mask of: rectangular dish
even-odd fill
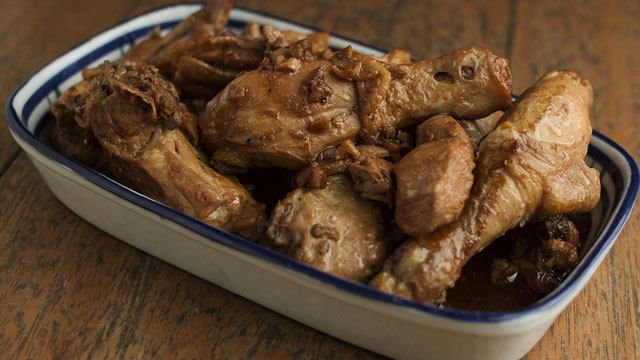
[[[578,266],[555,291],[531,306],[520,310],[504,312],[475,312],[438,308],[380,292],[367,286],[339,278],[317,270],[237,236],[207,225],[129,189],[94,171],[60,154],[39,137],[50,105],[66,89],[81,79],[80,70],[120,57],[134,42],[140,40],[158,24],[166,30],[200,8],[202,4],[183,4],[154,10],[108,29],[58,57],[31,76],[13,94],[7,103],[6,116],[12,135],[28,155],[55,195],[68,207],[91,223],[118,238],[148,253],[231,291],[326,333],[354,344],[394,358],[417,358],[429,354],[431,358],[490,359],[508,359],[521,357],[535,345],[556,318],[589,280],[611,247],[629,215],[638,193],[638,169],[632,158],[619,146],[599,133],[593,133],[586,162],[601,172],[602,192],[600,204],[591,213],[591,227]],[[229,26],[239,30],[249,21],[272,24],[277,28],[308,32],[314,29],[248,10],[233,8]],[[351,43],[355,51],[380,56],[381,50],[332,35],[331,46],[339,49]]]

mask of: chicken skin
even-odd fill
[[[212,162],[246,170],[252,166],[275,166],[292,169],[304,168],[325,148],[339,144],[347,140],[359,140],[363,143],[385,145],[396,136],[398,128],[413,125],[426,117],[439,113],[445,113],[460,118],[478,118],[510,105],[511,82],[506,59],[494,55],[484,48],[464,48],[435,59],[408,64],[390,64],[353,52],[349,47],[338,52],[329,60],[303,60],[291,57],[287,67],[267,66],[241,75],[209,102],[198,120],[203,147],[214,152]]]
[[[474,183],[471,195],[457,220],[426,235],[405,243],[396,250],[370,284],[380,290],[426,302],[441,301],[445,289],[453,285],[468,259],[506,231],[534,219],[542,219],[558,214],[587,212],[597,205],[600,195],[600,183],[598,171],[587,166],[584,161],[591,132],[589,112],[593,99],[593,92],[588,82],[568,71],[552,71],[541,78],[521,96],[505,114],[500,125],[480,143]]]
[[[262,232],[266,223],[263,205],[256,202],[244,188],[214,171],[201,161],[201,157],[180,128],[193,124],[193,117],[179,101],[175,87],[161,77],[156,68],[151,66],[133,67],[105,63],[103,74],[94,79],[86,105],[86,116],[96,137],[103,149],[112,172],[119,182],[131,188],[200,220],[251,239],[256,239]]]

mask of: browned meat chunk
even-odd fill
[[[125,65],[140,65],[144,63],[152,63],[165,70],[165,75],[170,76],[177,60],[183,55],[199,45],[202,40],[208,37],[213,37],[226,25],[231,7],[231,0],[217,0],[210,2],[201,10],[193,14],[181,22],[165,37],[160,36],[160,27],[156,28],[148,38],[132,47],[117,63]],[[83,70],[83,80],[63,93],[51,107],[51,111],[56,118],[56,125],[52,134],[52,144],[60,151],[75,160],[106,174],[110,174],[101,148],[93,134],[89,120],[85,118],[85,102],[89,91],[91,79],[102,74],[103,66]],[[192,129],[187,131],[192,141],[197,138],[194,120],[190,119],[191,124],[184,124]]]
[[[471,195],[457,220],[427,235],[402,245],[385,263],[381,272],[371,281],[371,285],[388,292],[427,302],[436,301],[447,287],[452,286],[469,258],[507,230],[521,225],[534,218],[544,218],[557,214],[587,212],[597,204],[600,194],[600,184],[598,171],[587,166],[584,161],[591,132],[588,112],[592,104],[593,92],[588,82],[568,71],[553,71],[542,77],[520,97],[504,116],[503,122],[481,142],[475,176],[475,182]]]
[[[193,122],[193,117],[179,101],[175,87],[160,76],[156,68],[148,65],[142,68],[110,65],[106,63],[103,74],[93,80],[90,94],[86,106],[86,116],[107,157],[108,162],[117,180],[127,186],[209,224],[255,239],[260,235],[265,226],[264,206],[257,203],[245,189],[212,170],[199,159],[199,155],[179,128]]]
[[[300,188],[293,191],[283,200],[278,203],[272,214],[267,234],[273,248],[314,267],[356,281],[364,281],[373,273],[384,259],[385,247],[382,239],[385,228],[380,210],[372,203],[362,198],[353,189],[352,181],[344,174],[330,177],[325,189],[308,189]]]
[[[417,147],[402,158],[396,165],[394,170],[397,184],[396,198],[395,221],[402,230],[415,238],[428,234],[437,228],[454,220],[459,216],[469,195],[470,190],[473,184],[474,154],[469,138],[460,125],[451,116],[437,115],[423,122],[417,129]]]
[[[397,137],[397,128],[414,124],[420,119],[439,113],[446,113],[462,118],[477,118],[510,105],[510,77],[506,60],[492,54],[484,48],[461,49],[436,59],[403,65],[386,64],[356,53],[347,48],[339,52],[330,60],[296,60],[286,70],[270,67],[245,73],[234,80],[209,103],[199,119],[203,146],[211,151],[224,147],[223,153],[213,155],[213,162],[235,161],[232,166],[242,168],[257,166],[277,166],[293,169],[305,167],[323,150],[347,140],[361,139],[365,142],[387,144],[387,137]],[[387,70],[387,66],[400,68]]]
[[[485,116],[494,111],[507,108],[511,103],[511,78],[506,58],[494,56],[487,48],[470,47],[461,49],[431,60],[399,65],[388,65],[354,52],[349,48],[340,51],[332,58],[335,73],[340,77],[354,81],[356,85],[362,123],[362,137],[368,141],[379,141],[380,134],[388,128],[404,127],[415,124],[426,117],[440,113],[448,114],[460,119],[471,119]]]

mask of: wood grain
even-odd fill
[[[5,125],[0,125],[0,282],[0,350],[1,358],[336,358],[359,359],[379,356],[318,332],[228,292],[124,244],[80,219],[55,199],[25,155],[18,150]],[[565,1],[501,0],[488,4],[478,1],[354,1],[320,0],[315,2],[239,0],[235,4],[313,26],[386,49],[405,48],[417,59],[432,57],[462,46],[482,45],[509,57],[516,94],[546,72],[556,68],[572,69],[591,81],[596,95],[592,116],[593,127],[622,145],[636,159],[640,158],[639,126],[640,122],[640,3],[632,1]],[[636,240],[640,230],[640,215],[634,210],[624,230],[594,277],[525,359],[628,358],[640,358],[640,246]],[[0,102],[4,109],[9,94],[34,71],[70,47],[124,19],[174,1],[92,1],[68,0],[52,2],[0,0],[4,18],[0,25],[0,67],[3,71]]]

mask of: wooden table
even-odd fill
[[[2,358],[241,358],[366,358],[378,356],[323,334],[255,304],[126,245],[85,222],[57,201],[2,123],[0,130],[0,352]],[[307,24],[383,48],[406,48],[418,59],[429,58],[466,45],[483,45],[510,59],[515,94],[521,92],[537,78],[550,69],[572,69],[591,81],[596,94],[591,118],[594,128],[623,146],[635,158],[640,160],[640,3],[636,1],[577,1],[500,0],[488,5],[462,0],[444,2],[379,0],[373,1],[324,0],[315,2],[238,0],[236,4]],[[636,210],[594,277],[526,358],[534,359],[633,358],[640,356],[640,246],[636,238],[640,230],[640,213]],[[11,92],[34,71],[69,48],[117,22],[175,0],[133,1],[118,0],[95,2],[82,0],[46,1],[0,1],[4,18],[0,25],[1,104],[3,109]]]

